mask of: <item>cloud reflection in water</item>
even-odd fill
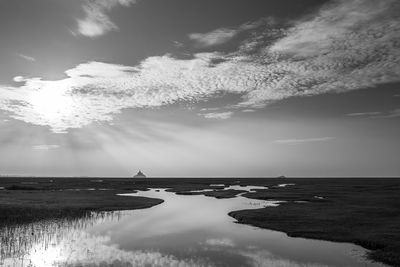
[[[41,222],[5,228],[0,231],[1,252],[0,257],[0,265],[21,267],[80,266],[193,266],[269,266],[292,267],[309,266],[313,267],[334,266],[365,266],[359,259],[349,255],[349,250],[358,249],[362,255],[365,251],[354,245],[328,242],[289,237],[282,233],[260,229],[234,223],[234,219],[226,215],[229,211],[241,209],[255,209],[263,207],[268,202],[248,199],[240,196],[229,199],[217,199],[200,195],[191,196],[177,195],[170,192],[150,190],[133,195],[161,198],[166,202],[148,209],[131,211],[100,213],[92,213],[83,218]],[[374,263],[368,263],[371,266],[382,266]]]

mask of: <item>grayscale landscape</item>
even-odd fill
[[[158,267],[375,267],[400,266],[400,2],[395,0],[28,0],[0,0],[0,266],[9,267]]]

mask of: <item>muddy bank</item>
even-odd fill
[[[309,184],[299,183],[290,188],[270,190],[266,192],[250,193],[245,196],[256,199],[271,199],[288,201],[277,207],[252,210],[233,211],[228,214],[241,223],[284,232],[293,237],[300,237],[342,242],[354,243],[370,250],[368,257],[372,260],[382,262],[392,266],[400,266],[400,207],[399,182],[392,180],[392,183],[385,184],[379,181],[372,181],[340,184],[340,181],[336,183]]]

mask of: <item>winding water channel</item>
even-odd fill
[[[130,211],[95,213],[79,220],[49,221],[5,229],[1,234],[1,255],[0,266],[30,266],[34,267],[61,266],[213,266],[250,266],[291,267],[306,266],[314,267],[331,266],[384,266],[380,264],[367,261],[364,256],[367,251],[357,245],[299,238],[292,238],[283,233],[235,223],[234,219],[226,214],[234,210],[258,208],[266,206],[273,208],[280,202],[253,200],[239,196],[228,199],[218,199],[201,195],[179,195],[163,190],[153,190],[123,195],[126,197],[139,196],[164,199],[164,203],[147,209]]]

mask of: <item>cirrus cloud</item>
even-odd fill
[[[229,111],[227,112],[214,112],[202,114],[199,115],[201,115],[208,119],[216,119],[220,120],[222,119],[226,119],[230,118],[233,114],[234,113]]]
[[[78,29],[79,34],[89,37],[95,37],[100,36],[110,31],[114,30],[118,30],[118,26],[112,21],[106,13],[118,5],[127,7],[132,4],[136,3],[136,0],[84,0],[83,9],[86,16],[82,19],[77,19]]]
[[[214,52],[193,54],[191,59],[179,59],[169,54],[147,58],[135,66],[127,66],[98,62],[86,62],[66,71],[67,78],[55,81],[49,81],[38,78],[15,77],[15,81],[25,83],[20,86],[0,86],[0,109],[7,111],[13,118],[37,125],[49,126],[54,132],[64,132],[71,128],[80,128],[94,122],[112,121],[114,115],[127,108],[158,107],[181,101],[197,102],[225,93],[240,95],[242,99],[237,103],[231,103],[224,118],[230,117],[234,109],[248,110],[262,107],[272,102],[295,96],[310,96],[333,92],[343,92],[375,86],[379,84],[400,81],[400,42],[399,38],[400,24],[396,15],[400,10],[400,2],[393,0],[376,1],[368,0],[353,0],[349,1],[334,1],[324,6],[314,15],[295,22],[287,29],[275,28],[266,20],[257,27],[257,34],[243,41],[237,51],[228,53]],[[118,4],[127,5],[134,2],[117,0],[106,6],[102,1],[94,1],[96,8],[103,13]],[[251,27],[247,29],[242,25],[235,31],[253,31]],[[206,117],[221,117],[221,113],[215,114],[207,113]]]
[[[239,35],[239,34],[248,32],[261,26],[272,25],[275,21],[271,18],[264,18],[266,19],[261,19],[257,21],[245,23],[236,28],[220,28],[204,33],[190,33],[188,36],[189,39],[195,42],[195,45],[199,48],[203,48],[221,45],[226,43],[230,41]]]
[[[287,139],[275,140],[274,143],[279,144],[301,144],[306,143],[323,142],[328,141],[334,139],[334,137],[317,137],[319,138],[314,138],[296,139]]]
[[[47,150],[58,149],[59,147],[59,145],[50,145],[47,144],[43,145],[36,145],[32,146],[32,149],[37,150]]]
[[[34,57],[19,53],[20,54],[17,54],[19,57],[27,61],[31,62],[35,62],[36,60]]]
[[[222,44],[230,40],[236,35],[237,35],[237,30],[233,29],[221,28],[208,33],[193,33],[189,34],[189,39],[196,41],[199,47],[204,47],[218,45]]]

